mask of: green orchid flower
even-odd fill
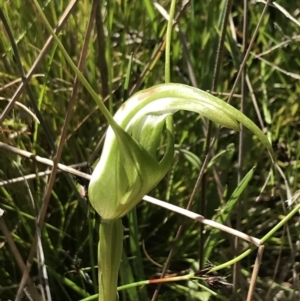
[[[99,301],[117,301],[116,292],[119,266],[121,260],[123,235],[121,218],[140,202],[144,195],[156,186],[169,170],[173,160],[174,152],[174,135],[172,115],[179,110],[186,110],[198,113],[218,124],[239,131],[239,122],[254,132],[273,157],[273,150],[267,138],[254,123],[238,110],[221,100],[201,90],[183,84],[161,84],[135,94],[122,105],[115,115],[108,130],[100,159],[92,175],[89,187],[89,198],[92,205],[102,219],[100,230],[99,257]],[[162,137],[166,137],[164,153],[158,152]]]
[[[93,173],[89,187],[89,197],[92,205],[104,221],[120,218],[128,213],[165,175],[169,169],[173,159],[174,148],[173,133],[173,126],[170,116],[179,110],[187,110],[198,113],[221,125],[239,131],[239,122],[256,134],[261,141],[272,154],[272,149],[266,137],[255,124],[239,111],[223,101],[201,90],[180,84],[162,84],[140,92],[128,99],[120,108],[114,116],[116,124],[108,129],[101,157]],[[161,159],[156,155],[164,130],[166,134],[166,150]]]

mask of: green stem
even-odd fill
[[[271,238],[274,233],[276,233],[276,231],[287,223],[289,219],[291,219],[300,209],[300,204],[298,204],[290,213],[264,236],[261,240],[261,244],[265,243],[267,240]],[[210,272],[216,271],[230,266],[239,261],[247,256],[253,251],[257,248],[256,247],[252,247],[250,248],[238,256],[231,260],[223,264],[216,266],[209,271]]]
[[[145,280],[139,281],[134,283],[128,284],[118,287],[118,291],[129,289],[134,287],[147,285],[149,284],[166,283],[170,282],[181,281],[196,280],[199,287],[213,295],[223,300],[228,300],[228,299],[222,296],[211,290],[207,287],[197,282],[202,279],[204,278],[200,277],[195,277],[195,273],[191,273],[189,274],[180,276],[164,278]],[[96,295],[89,296],[85,298],[80,300],[81,301],[87,301],[96,300],[98,296],[98,294],[94,294]]]
[[[172,28],[175,12],[175,8],[176,0],[172,0],[170,10],[169,18],[167,27],[166,40],[165,59],[165,83],[169,83],[171,82],[170,71],[171,70],[170,65],[170,55],[171,42],[172,32]]]
[[[170,10],[169,18],[167,28],[166,39],[165,60],[165,83],[170,83],[171,81],[171,77],[170,73],[171,67],[170,68],[171,44],[172,32],[172,28],[175,12],[176,0],[172,0]],[[170,134],[169,136],[168,134],[168,145],[170,145],[170,143],[174,143],[173,138],[174,140],[174,129],[173,118],[172,116],[168,116],[166,120],[166,127]]]
[[[291,212],[271,230],[261,239],[262,243],[264,243],[280,228],[287,223],[289,219],[291,219],[298,211],[299,213],[300,208],[300,204],[298,204]]]
[[[99,301],[114,301],[118,300],[117,293],[118,273],[121,260],[123,244],[123,228],[121,219],[118,219],[107,222],[102,222],[100,225],[100,230],[99,232],[100,238],[98,250],[98,266],[99,296]]]
[[[253,247],[251,248],[250,248],[238,256],[233,259],[222,264],[214,267],[207,273],[209,273],[222,269],[228,267],[241,260],[250,254],[255,248]]]

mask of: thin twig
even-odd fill
[[[255,263],[253,270],[252,275],[250,282],[250,284],[246,301],[252,301],[253,293],[254,295],[255,286],[258,275],[259,270],[262,258],[263,257],[264,245],[260,245],[258,249],[256,258]]]
[[[225,6],[225,12],[223,20],[222,19],[221,33],[218,44],[216,56],[211,90],[217,90],[217,87],[219,79],[221,64],[223,58],[224,46],[225,39],[228,21],[232,6],[233,0],[227,0]],[[199,186],[201,185],[200,212],[201,214],[205,214],[207,202],[206,195],[206,181],[207,179],[205,171],[207,166],[203,163],[197,179],[193,189],[192,194],[189,201],[190,207],[194,198]],[[206,139],[205,141],[204,160],[203,160],[207,165],[213,151],[211,146],[212,128],[212,121],[209,121],[208,123]],[[205,235],[203,235],[204,231],[204,226],[202,225],[200,226],[199,255],[199,261],[200,269],[204,268],[204,253]],[[223,193],[220,190],[218,185],[219,194],[221,197]],[[214,175],[218,174],[215,170]]]
[[[243,178],[244,148],[244,136],[245,128],[241,124],[240,128],[239,137],[238,166],[237,177],[237,185],[239,185]],[[244,0],[243,9],[243,42],[242,46],[243,56],[246,56],[247,42],[248,10],[248,0]],[[241,75],[241,95],[240,110],[243,114],[245,112],[246,96],[247,91],[246,82],[247,71],[246,68],[246,63],[243,67]],[[242,275],[240,269],[240,262],[234,264],[233,269],[233,299],[235,299],[238,286],[243,287],[239,284],[241,284],[241,279]],[[242,212],[241,195],[238,199],[236,209],[236,227],[239,231],[241,227]],[[233,252],[235,257],[239,251],[239,240],[237,236],[234,241]]]
[[[251,52],[252,47],[255,41],[260,27],[263,21],[264,17],[266,13],[271,0],[267,0],[265,4],[264,8],[257,24],[255,30],[251,39],[244,57],[240,67],[234,83],[232,87],[231,92],[229,98],[227,102],[230,103],[233,97],[234,92],[238,83],[240,79],[241,74],[245,64],[246,64],[249,56]]]
[[[147,195],[143,197],[143,200],[156,205],[185,216],[191,219],[193,219],[201,223],[212,227],[218,229],[222,231],[238,237],[244,240],[252,243],[256,245],[257,246],[261,245],[261,243],[260,239],[250,236],[244,233],[226,226],[226,225],[221,224],[212,220],[207,219],[203,216],[201,215],[188,210],[169,203],[154,198]]]
[[[53,167],[54,164],[52,160],[42,157],[35,155],[32,153],[22,150],[19,149],[9,145],[2,142],[0,142],[0,149],[4,149],[22,156],[36,161],[49,166]],[[79,177],[90,180],[91,176],[85,173],[79,171],[73,168],[60,163],[58,163],[58,169],[65,172],[70,173]]]
[[[106,58],[106,44],[104,31],[104,27],[102,15],[102,7],[103,1],[98,1],[98,4],[96,9],[96,13],[95,26],[97,34],[97,39],[98,61],[98,65],[97,63],[98,68],[99,68],[101,81],[102,95],[103,99],[109,95],[109,77],[108,66]]]
[[[29,180],[34,179],[38,177],[42,177],[51,174],[52,171],[50,170],[45,170],[47,171],[43,171],[33,174],[24,175],[23,177],[19,177],[12,179],[0,181],[0,187],[25,181],[25,180]],[[81,162],[83,163],[74,164],[69,166],[65,166],[68,168],[75,168],[86,167],[88,163],[86,162]],[[60,170],[57,172],[61,172],[61,170]]]

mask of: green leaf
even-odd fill
[[[246,187],[253,176],[255,171],[255,167],[253,167],[244,177],[242,180],[233,192],[231,196],[222,209],[217,219],[213,219],[217,222],[220,223],[225,223],[230,214],[234,208],[240,196],[243,192]],[[207,240],[207,243],[205,247],[206,253],[205,251],[205,255],[208,259],[209,258],[211,251],[216,247],[215,243],[220,243],[220,241],[215,239],[211,238],[218,233],[218,230],[214,229],[212,229],[209,236]]]

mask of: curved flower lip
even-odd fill
[[[173,160],[174,146],[172,115],[179,110],[186,110],[195,112],[221,125],[239,131],[239,122],[251,130],[260,140],[272,156],[275,155],[267,138],[253,122],[238,110],[225,102],[201,90],[183,84],[161,84],[135,94],[123,104],[114,116],[115,123],[108,129],[101,157],[93,173],[89,187],[89,198],[92,205],[101,217],[105,220],[117,219],[128,213],[167,173]],[[167,134],[166,149],[163,158],[159,160],[156,156],[157,149],[161,143],[162,133],[165,129]]]

